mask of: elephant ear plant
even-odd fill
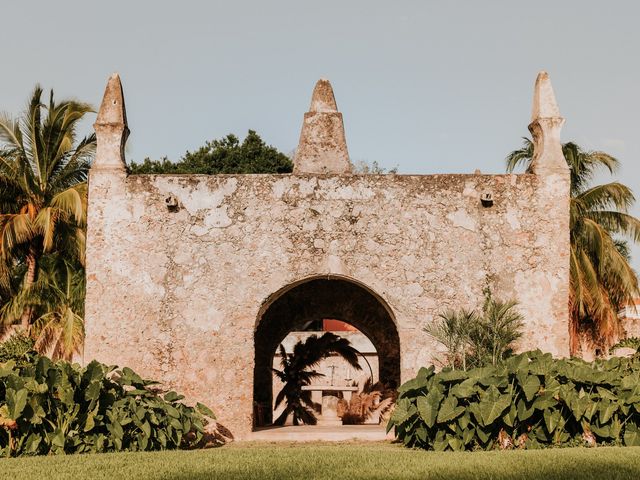
[[[475,368],[465,371],[446,368],[436,374],[434,367],[421,369],[416,377],[400,387],[397,405],[388,425],[388,430],[395,428],[397,437],[407,446],[433,450],[466,450],[504,448],[539,448],[543,446],[613,444],[640,446],[640,354],[630,358],[618,358],[590,363],[575,359],[554,359],[549,355],[536,350],[511,357],[498,366]]]
[[[191,408],[180,401],[185,398],[172,391],[163,393],[154,381],[144,379],[129,368],[118,369],[94,361],[84,367],[64,361],[54,362],[33,352],[28,352],[17,358],[0,363],[0,456],[39,455],[96,452],[159,450],[182,448],[193,448],[203,444],[205,437],[205,426],[214,414],[202,403]]]

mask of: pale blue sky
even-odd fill
[[[639,7],[635,1],[345,1],[100,1],[4,2],[0,10],[4,46],[0,92],[0,110],[20,112],[36,81],[62,96],[73,96],[98,106],[108,75],[118,70],[123,80],[131,133],[127,157],[140,162],[145,156],[178,158],[184,151],[231,132],[244,136],[248,128],[257,130],[267,142],[288,153],[296,147],[303,113],[307,110],[313,85],[320,76],[330,78],[341,109],[352,160],[377,161],[388,168],[398,166],[400,173],[472,172],[477,168],[489,173],[502,173],[505,157],[528,131],[533,81],[541,68],[550,73],[562,114],[567,118],[562,140],[573,140],[587,148],[602,149],[618,157],[624,164],[619,177],[640,195],[640,55]],[[640,249],[635,249],[634,266],[640,268]]]

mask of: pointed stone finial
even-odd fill
[[[560,137],[560,132],[565,120],[561,115],[549,76],[546,72],[542,71],[538,75],[535,83],[531,123],[529,129],[533,137],[534,151],[530,171],[534,173],[539,174],[559,172],[568,172],[569,168],[563,155]]]
[[[539,118],[559,118],[561,115],[556,100],[554,92],[548,73],[543,71],[537,75],[534,91],[534,95],[531,121],[534,121]]]
[[[326,79],[321,79],[315,84],[309,112],[338,112],[333,90],[330,82]]]
[[[115,73],[109,78],[94,127],[97,139],[96,155],[91,170],[106,170],[126,173],[126,165],[124,155],[124,147],[129,134],[126,115],[123,90],[119,75]]]
[[[338,112],[333,90],[329,81],[321,78],[316,84],[313,93],[309,112],[305,113],[298,147],[294,159],[294,173],[333,174],[343,174],[352,172],[348,154],[344,130],[342,114]]]

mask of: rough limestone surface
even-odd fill
[[[117,168],[104,168],[99,156],[90,172],[87,251],[86,338],[83,361],[94,359],[133,368],[214,408],[221,423],[230,428],[237,438],[245,438],[252,429],[255,333],[267,305],[290,285],[310,279],[342,279],[366,286],[389,312],[399,338],[401,382],[411,378],[421,366],[439,362],[444,352],[422,328],[446,308],[475,308],[483,302],[483,289],[489,285],[495,297],[517,300],[527,323],[519,349],[540,348],[559,356],[568,356],[569,214],[569,175],[563,168],[543,168],[549,156],[539,155],[536,173],[513,175],[368,175],[299,173],[282,175],[129,175]],[[126,122],[116,125],[108,138],[117,138],[126,128]],[[480,201],[488,193],[493,201]],[[118,79],[111,88],[121,88]]]
[[[317,82],[313,92],[309,111],[305,113],[299,142],[294,159],[294,173],[316,173],[320,174],[339,173],[350,173],[351,167],[345,137],[342,115],[338,110],[332,87],[329,81],[324,78]]]

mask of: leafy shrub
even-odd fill
[[[20,333],[15,333],[6,340],[0,343],[0,364],[14,359],[17,362],[21,362],[27,360],[28,354],[31,353],[35,353],[33,350],[35,342],[29,337]]]
[[[581,360],[554,359],[538,350],[511,357],[498,367],[491,366],[464,371],[447,368],[436,374],[434,367],[422,368],[416,377],[401,386],[396,408],[388,424],[388,431],[395,427],[397,436],[406,446],[437,450],[465,450],[520,447],[525,448],[536,448],[547,445],[566,445],[585,442],[590,445],[600,442],[640,446],[640,356],[588,363]]]
[[[64,361],[53,362],[44,356],[27,354],[29,360],[18,364],[13,359],[0,364],[0,456],[97,452],[156,450],[194,447],[202,441],[207,416],[213,417],[213,412],[199,403],[195,409],[180,402],[184,397],[171,391],[162,395],[153,381],[143,379],[129,368],[118,370],[95,361],[84,367]]]
[[[612,352],[619,348],[632,348],[636,350],[636,351],[640,351],[640,337],[629,337],[620,341],[611,347],[610,346],[610,351]]]

